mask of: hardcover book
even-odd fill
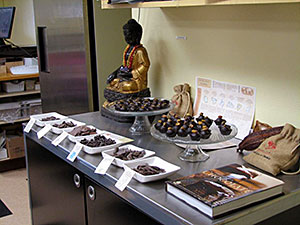
[[[210,217],[214,217],[250,204],[282,193],[282,190],[284,182],[275,178],[238,164],[231,164],[226,166],[183,177],[173,181],[166,181],[166,187],[167,191],[185,202],[196,208]]]

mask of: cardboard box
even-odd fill
[[[4,159],[8,158],[7,151],[7,149],[5,148],[0,148],[0,160],[3,159]]]
[[[4,82],[2,83],[2,87],[3,91],[8,93],[15,92],[20,92],[24,91],[24,81],[19,82],[13,81],[7,81],[9,82]]]
[[[35,80],[25,80],[25,89],[26,91],[35,90]]]
[[[4,65],[0,65],[0,75],[6,75],[6,66]]]
[[[10,73],[10,68],[16,66],[20,66],[24,64],[23,61],[17,61],[15,62],[6,62],[5,64],[8,72],[9,71]]]
[[[25,156],[25,151],[23,134],[7,134],[6,137],[6,147],[9,158],[11,159],[23,157]]]

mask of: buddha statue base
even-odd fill
[[[105,88],[104,91],[104,98],[109,102],[117,101],[118,100],[131,98],[144,97],[150,97],[151,95],[150,89],[148,88],[145,89],[138,92],[130,93],[125,93],[117,92],[107,88]]]

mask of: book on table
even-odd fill
[[[209,170],[177,179],[172,181],[166,181],[166,187],[167,191],[185,202],[196,208],[210,217],[214,217],[242,207],[268,198],[282,193],[282,190],[284,182],[271,176],[262,173],[250,168],[246,168],[245,166],[237,164],[231,164],[226,166]]]

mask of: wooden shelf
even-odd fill
[[[18,92],[8,93],[0,92],[0,98],[12,97],[19,96],[29,95],[38,94],[40,93],[40,90],[34,90],[30,91],[26,91]]]
[[[7,81],[14,80],[23,79],[38,78],[39,76],[38,72],[37,74],[24,74],[18,75],[14,74],[14,75],[10,73],[6,73],[8,74],[0,75],[0,82],[3,81]]]
[[[13,120],[15,121],[8,122],[1,120],[0,121],[0,125],[4,125],[16,123],[29,121],[30,118],[20,118],[22,119]]]
[[[20,157],[22,158],[8,159],[10,158],[2,159],[0,161],[0,172],[16,169],[22,168],[26,167],[25,157]]]
[[[128,8],[149,8],[170,7],[176,7],[197,6],[203,6],[224,5],[229,5],[250,4],[264,4],[285,3],[296,3],[300,2],[300,0],[180,0],[164,1],[160,1],[144,2],[132,4],[125,3],[115,4],[107,4],[108,0],[101,0],[101,5],[102,9],[107,9]]]

